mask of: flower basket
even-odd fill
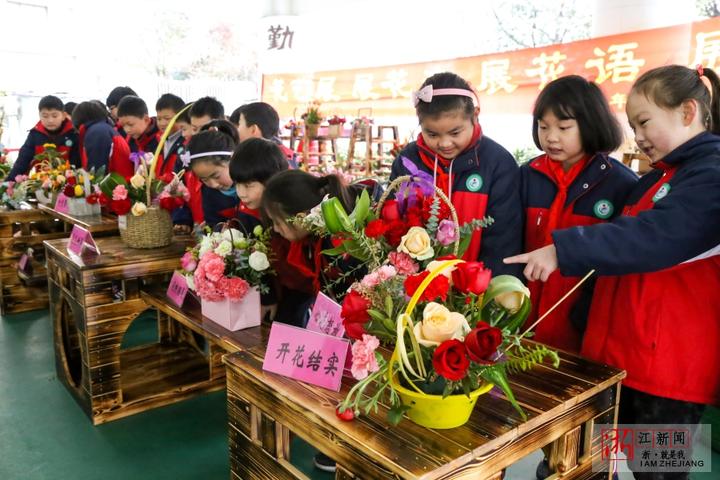
[[[342,131],[343,125],[341,124],[330,124],[328,127],[328,137],[332,138],[336,138],[340,136]]]
[[[101,215],[101,207],[99,203],[91,204],[87,203],[86,198],[68,198],[68,213],[73,216],[82,216]]]
[[[154,206],[147,209],[146,213],[140,216],[136,216],[132,214],[124,215],[124,220],[119,216],[119,230],[122,241],[132,248],[140,248],[145,249],[163,247],[171,243],[173,235],[173,229],[171,217],[169,211]]]
[[[316,138],[318,135],[319,128],[319,124],[310,123],[306,123],[305,126],[305,132],[307,137],[310,138]]]
[[[260,293],[255,287],[249,289],[244,297],[239,301],[233,301],[226,299],[219,301],[209,301],[201,298],[201,308],[203,316],[231,331],[235,331],[249,328],[259,326],[261,322],[261,314]]]

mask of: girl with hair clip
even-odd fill
[[[581,353],[589,358],[625,369],[628,373],[621,392],[619,424],[698,424],[706,404],[720,404],[720,303],[711,300],[720,289],[720,177],[720,81],[713,70],[670,65],[653,69],[643,74],[632,87],[625,110],[640,149],[650,158],[653,170],[642,177],[628,196],[622,215],[608,223],[557,230],[552,233],[553,243],[534,251],[506,259],[506,263],[527,263],[524,272],[528,279],[546,281],[558,267],[563,275],[580,276],[594,268],[598,277]],[[637,478],[688,478],[688,473],[664,474],[634,472]]]
[[[419,91],[413,94],[416,112],[422,131],[415,142],[410,143],[402,150],[392,166],[391,178],[424,172],[432,176],[434,182],[452,201],[461,224],[488,216],[496,220],[490,227],[474,233],[469,247],[463,257],[467,260],[480,260],[496,274],[519,274],[519,268],[502,264],[502,258],[522,251],[522,210],[519,193],[519,173],[517,164],[511,154],[500,145],[484,135],[478,121],[479,107],[477,96],[468,82],[455,74],[447,72],[433,75],[425,80]]]
[[[189,164],[194,179],[187,184],[191,195],[202,199],[202,214],[205,225],[213,228],[218,224],[234,217],[239,203],[234,183],[229,174],[229,162],[237,142],[237,132],[228,121],[213,121],[203,127],[202,131],[192,137],[188,143],[186,160]],[[184,216],[173,216],[174,223],[188,226],[193,223],[186,212]],[[183,228],[185,234],[188,228]]]
[[[531,160],[520,168],[520,192],[526,220],[524,251],[531,251],[552,243],[552,232],[558,229],[604,222],[618,215],[627,196],[637,181],[637,175],[607,154],[619,149],[623,138],[620,125],[598,86],[577,75],[572,75],[553,80],[541,91],[534,105],[532,135],[536,146],[546,153]],[[582,291],[577,292],[557,308],[536,327],[534,340],[572,352],[579,352],[593,289],[593,282],[588,282]],[[574,277],[567,277],[555,271],[546,282],[529,282],[533,307],[527,321],[528,328],[581,279]]]

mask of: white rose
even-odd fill
[[[209,236],[205,236],[201,241],[199,250],[198,254],[201,258],[204,254],[213,249],[213,241],[211,237]]]
[[[437,269],[442,264],[448,260],[435,260],[428,263],[425,270],[431,272]],[[457,269],[456,265],[451,267],[447,268],[440,273],[445,276],[452,281],[452,272]]]
[[[254,270],[258,271],[262,271],[268,269],[270,265],[267,257],[265,253],[256,251],[250,255],[248,260],[250,267]]]
[[[444,306],[435,302],[428,303],[423,311],[423,320],[415,325],[414,329],[414,333],[419,344],[429,347],[437,346],[445,340],[454,339],[463,339],[470,330],[470,326],[464,316],[457,312],[451,312]]]
[[[222,239],[232,242],[239,242],[237,241],[244,238],[243,233],[236,229],[231,228],[223,231],[221,235]]]
[[[133,206],[131,210],[131,213],[135,216],[140,216],[144,215],[147,211],[147,207],[144,203],[140,202],[136,202]]]
[[[132,177],[131,176],[130,182],[132,186],[139,189],[144,187],[145,185],[145,179],[142,175],[136,174]]]
[[[233,247],[231,242],[227,240],[223,240],[214,250],[215,251],[213,252],[222,257],[226,256],[232,252]]]
[[[425,260],[433,257],[434,251],[432,247],[430,238],[426,230],[420,227],[411,227],[408,231],[402,238],[397,250],[408,254],[413,258],[419,260]]]
[[[59,183],[63,183],[67,180],[66,179],[63,175],[57,175],[56,177],[56,181]]]

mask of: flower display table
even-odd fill
[[[67,236],[62,224],[44,211],[36,208],[26,210],[0,210],[0,314],[4,315],[47,308],[48,302],[48,292],[45,284],[33,285],[26,285],[19,278],[17,272],[17,263],[21,256],[31,247],[34,251],[33,255],[35,275],[45,275],[43,241]]]
[[[66,231],[70,231],[73,225],[77,225],[87,230],[92,233],[94,237],[116,235],[118,234],[118,221],[116,216],[108,215],[74,216],[68,213],[59,212],[49,206],[40,204],[39,207],[40,210],[66,224]]]
[[[165,324],[159,323],[157,343],[121,350],[123,336],[134,319],[149,307],[141,297],[140,290],[144,285],[166,284],[174,269],[179,268],[179,260],[190,241],[177,239],[167,247],[149,250],[128,249],[117,236],[96,239],[102,254],[70,255],[67,250],[68,239],[45,241],[51,314],[53,325],[57,375],[93,422],[99,424],[185,399],[198,394],[224,388],[224,380],[212,375],[212,371],[197,345],[178,335]]]
[[[226,355],[231,479],[260,478],[307,479],[290,462],[290,431],[338,462],[337,479],[361,478],[446,479],[500,479],[501,470],[548,443],[552,446],[550,465],[552,470],[569,479],[593,479],[608,478],[609,465],[600,461],[600,432],[593,432],[593,424],[613,424],[616,417],[620,383],[626,373],[610,367],[593,363],[573,355],[561,353],[560,369],[543,366],[510,377],[513,389],[528,418],[524,421],[506,399],[493,393],[481,396],[469,422],[464,426],[448,430],[425,429],[405,419],[395,428],[386,422],[384,410],[345,423],[336,416],[335,408],[353,382],[346,378],[340,392],[336,393],[262,371],[263,352],[256,348]],[[593,457],[604,469],[592,469]]]

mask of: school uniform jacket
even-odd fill
[[[29,132],[25,142],[19,151],[18,156],[10,172],[7,177],[7,180],[13,181],[17,175],[27,175],[33,165],[33,160],[34,156],[44,151],[44,144],[51,143],[56,145],[58,152],[62,153],[70,162],[73,166],[78,166],[80,161],[78,135],[73,126],[71,121],[66,119],[57,132],[49,132],[45,128],[39,121]]]
[[[129,158],[130,150],[124,138],[118,133],[110,122],[105,119],[80,125],[79,134],[82,167],[88,170],[92,168],[97,169],[105,165],[107,173],[116,172],[129,179],[134,173],[133,165]]]
[[[556,219],[550,219],[551,208],[558,194],[559,187],[551,169],[551,159],[545,154],[529,161],[520,168],[521,199],[525,210],[525,251],[529,252],[551,243],[550,230],[589,225],[605,222],[621,213],[625,200],[638,179],[636,174],[616,160],[604,154],[598,154],[590,158],[568,187],[566,200]],[[582,338],[581,331],[576,328],[571,320],[573,314],[584,317],[573,323],[584,323],[592,292],[592,283],[586,291],[578,290],[561,304],[535,328],[534,340],[573,352],[580,352]],[[564,276],[556,270],[545,283],[538,281],[529,283],[533,308],[525,326],[530,326],[568,292],[581,279],[573,276]],[[582,293],[587,297],[583,303]]]
[[[470,245],[463,258],[467,260],[479,260],[492,270],[493,275],[510,274],[520,276],[522,269],[515,265],[504,265],[501,259],[520,253],[522,245],[522,208],[519,192],[519,170],[517,164],[511,154],[496,142],[486,136],[481,136],[475,144],[456,157],[450,164],[448,168],[444,168],[441,162],[437,162],[437,168],[449,175],[450,185],[436,185],[448,194],[451,190],[451,200],[456,210],[460,224],[487,216],[493,217],[494,222],[490,227],[475,232]],[[392,166],[391,179],[409,174],[402,161],[402,156],[410,159],[418,169],[433,175],[433,169],[427,167],[420,158],[418,142],[412,142],[402,150]],[[425,153],[432,158],[436,154],[428,149]]]
[[[132,153],[139,152],[154,153],[157,148],[161,134],[157,126],[157,122],[155,117],[150,117],[151,122],[147,129],[136,139],[128,134],[126,136],[126,140]]]
[[[178,173],[184,168],[189,172],[189,166],[185,167],[184,166],[180,156],[184,153],[186,147],[184,138],[180,132],[168,136],[166,142],[170,144],[168,149],[163,148],[160,154],[156,167],[156,175],[160,176],[169,173]]]
[[[555,231],[553,235],[561,272],[569,276],[582,275],[593,267],[600,276],[598,280],[582,349],[582,355],[625,369],[628,375],[624,383],[631,388],[653,395],[684,401],[711,404],[720,404],[720,302],[717,298],[720,288],[720,137],[704,132],[675,149],[656,165],[654,170],[642,177],[630,195],[622,216],[606,224]]]
[[[212,228],[217,224],[228,220],[235,217],[239,202],[238,196],[228,196],[216,189],[210,188],[202,184],[200,188],[202,203],[202,208],[205,223]]]

